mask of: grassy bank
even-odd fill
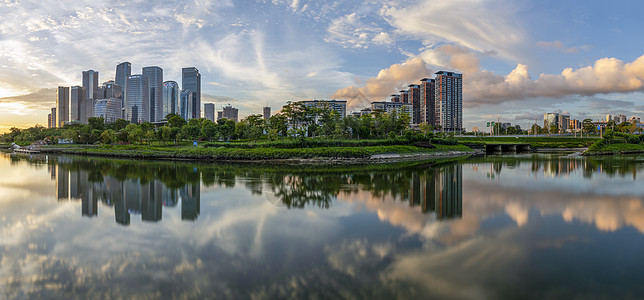
[[[588,150],[584,152],[584,155],[606,155],[625,154],[640,153],[644,153],[644,144],[619,143],[615,143],[607,144],[605,141],[601,140],[596,142],[588,148]]]
[[[588,147],[600,139],[598,138],[586,138],[564,137],[530,137],[527,136],[523,137],[458,137],[457,139],[459,143],[472,144],[494,144],[517,143],[529,144],[533,148],[584,148]]]
[[[77,146],[53,147],[41,148],[41,152],[52,153],[87,155],[134,158],[159,159],[169,159],[173,158],[182,159],[227,160],[267,160],[290,159],[364,159],[379,154],[399,154],[403,155],[414,154],[428,154],[454,151],[467,152],[473,151],[468,147],[463,145],[438,145],[432,149],[406,145],[373,146],[355,147],[324,147],[302,148],[263,148],[205,147],[193,148],[184,146],[178,147],[150,146],[140,145],[105,145],[81,147]]]

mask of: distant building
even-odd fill
[[[263,118],[266,120],[270,119],[271,115],[271,107],[264,107],[263,110]]]
[[[340,118],[344,118],[346,115],[346,100],[337,100],[313,100],[299,101],[307,106],[315,107],[319,108],[323,108],[327,107],[335,111],[339,114]]]
[[[570,116],[568,115],[559,115],[558,118],[558,128],[563,132],[567,132],[569,129],[570,120]]]
[[[408,115],[410,119],[410,123],[412,123],[413,111],[413,104],[409,103],[393,102],[386,102],[372,102],[370,107],[370,111],[381,111],[390,114],[394,113],[400,115],[404,114]]]
[[[640,123],[640,118],[638,117],[633,116],[632,118],[631,116],[630,122],[634,124],[636,124]]]
[[[569,123],[569,129],[573,132],[579,131],[581,128],[581,123],[579,120],[575,119],[571,119]]]
[[[142,70],[142,76],[147,77],[149,92],[149,111],[150,115],[149,117],[149,121],[154,122],[158,122],[164,119],[163,108],[163,69],[157,66],[151,66],[149,67],[144,67]]]
[[[612,120],[612,118],[611,114],[607,114],[606,117],[606,122],[608,122]]]
[[[627,117],[625,115],[621,114],[620,114],[613,117],[613,121],[617,124],[621,124],[627,122]]]
[[[442,129],[446,131],[462,129],[462,74],[444,71],[435,72],[435,113],[436,124],[440,125]]]
[[[47,126],[47,128],[52,128],[52,115],[50,112],[48,115]],[[55,120],[55,115],[54,118]]]
[[[193,108],[194,102],[195,102],[193,98],[195,94],[189,90],[182,90],[180,94],[179,114],[183,119],[187,120],[195,118],[195,109]]]
[[[433,126],[437,125],[435,117],[435,79],[422,78],[420,86],[420,112],[419,110],[420,118],[420,123],[426,123]]]
[[[559,114],[557,113],[548,113],[544,114],[544,125],[543,125],[545,129],[550,130],[551,126],[553,125],[557,128],[559,128]]]
[[[56,123],[57,117],[56,108],[51,108],[51,112],[50,114],[51,118],[49,121],[48,127],[51,128],[56,128],[58,127]]]
[[[140,123],[149,121],[150,112],[149,111],[149,91],[148,78],[140,74],[138,75],[133,75],[128,77],[126,85],[127,86],[126,99],[126,119],[132,123]]]
[[[391,95],[391,102],[401,102],[401,100],[400,95],[396,94],[392,94],[394,95]]]
[[[408,98],[408,91],[404,90],[401,90],[399,96],[401,104],[402,103],[409,103]]]
[[[115,80],[115,84],[121,87],[122,91],[122,97],[121,95],[122,105],[122,110],[126,105],[127,79],[131,74],[131,62],[124,62],[117,65],[116,69]],[[125,118],[124,111],[121,118]]]
[[[81,107],[85,101],[86,93],[85,88],[78,86],[71,86],[70,105],[70,115],[71,113],[70,121],[79,121],[80,123],[81,117],[81,111],[85,106]]]
[[[69,107],[70,91],[69,87],[64,87],[60,86],[57,88],[56,107],[57,112],[56,119],[56,127],[61,127],[63,123],[69,121]]]
[[[222,111],[218,114],[218,118],[217,120],[223,119],[227,119],[232,120],[236,122],[238,122],[238,109],[233,107],[229,104],[226,106],[222,107]]]
[[[97,99],[95,93],[99,92],[98,91],[99,73],[100,72],[92,70],[82,71],[82,86],[85,90],[84,99]]]
[[[421,121],[421,117],[420,110],[421,112],[420,93],[420,86],[418,85],[412,84],[408,86],[408,102],[412,104],[413,110],[412,124],[419,124],[425,120]]]
[[[190,115],[194,117],[191,118],[201,118],[201,77],[198,69],[194,67],[188,67],[182,69],[182,89],[191,91],[193,94]]]
[[[94,108],[94,117],[103,117],[106,124],[107,123],[111,123],[121,118],[121,108],[120,99],[116,98],[109,98],[105,99],[99,99],[95,101]]]
[[[175,114],[179,114],[179,95],[180,91],[178,83],[174,81],[165,81],[163,84],[163,119],[170,113]]]
[[[215,104],[211,103],[205,103],[204,106],[204,118],[214,122],[215,120]]]

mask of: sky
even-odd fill
[[[56,86],[81,85],[82,70],[99,70],[99,82],[113,80],[117,63],[131,61],[133,74],[140,74],[143,66],[158,66],[164,69],[164,80],[181,81],[181,67],[197,66],[202,75],[202,103],[216,103],[216,111],[228,103],[239,109],[240,117],[260,113],[267,104],[275,112],[289,101],[312,99],[343,99],[348,101],[348,111],[357,111],[373,101],[388,100],[391,94],[441,70],[463,72],[464,125],[468,131],[477,126],[483,129],[487,121],[498,120],[527,127],[536,121],[543,123],[543,114],[551,112],[569,113],[572,119],[601,119],[607,114],[644,117],[644,42],[642,38],[644,1],[589,1],[441,0],[365,1],[249,0],[232,1],[198,0],[176,1],[0,0],[0,133],[12,128],[47,124],[47,115],[55,104]]]

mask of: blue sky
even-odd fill
[[[569,112],[573,118],[599,118],[608,113],[644,117],[644,41],[641,37],[643,3],[636,1],[522,1],[496,0],[320,1],[295,0],[221,1],[196,0],[188,1],[59,1],[46,0],[33,1],[0,0],[0,133],[13,126],[24,127],[46,123],[48,109],[55,104],[55,86],[80,85],[82,70],[99,70],[101,82],[113,79],[116,63],[131,61],[134,73],[141,73],[141,67],[155,65],[164,68],[164,80],[180,81],[180,67],[195,66],[202,72],[202,101],[239,107],[241,116],[258,113],[267,103],[275,111],[290,100],[329,98],[346,99],[355,111],[371,101],[384,100],[386,96],[441,69],[464,72],[464,123],[468,130],[495,118],[526,126],[547,112]]]

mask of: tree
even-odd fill
[[[219,120],[218,121],[218,125],[219,133],[222,139],[227,140],[231,139],[235,131],[236,123],[232,120],[231,120],[223,118]]]
[[[201,137],[206,140],[211,141],[217,138],[218,132],[218,125],[213,122],[209,120],[206,121],[202,127],[201,132]]]
[[[165,144],[174,138],[173,135],[173,131],[171,127],[167,126],[164,126],[159,129],[161,133],[161,137]]]
[[[99,130],[103,131],[105,126],[105,122],[103,117],[90,117],[88,120],[89,127],[93,130]]]
[[[115,133],[113,130],[109,129],[104,131],[103,131],[100,136],[101,138],[101,142],[104,144],[108,144],[112,143],[115,139]]]
[[[76,130],[70,129],[66,129],[61,133],[61,137],[66,140],[76,142],[78,139],[78,132],[77,134]]]
[[[288,133],[288,121],[286,115],[282,114],[275,114],[269,118],[268,125],[269,130],[269,135],[274,134],[275,137],[279,136],[284,137],[286,137]]]
[[[596,131],[595,126],[592,122],[592,119],[587,118],[582,121],[582,125],[583,131],[587,133],[588,134],[597,132]]]
[[[263,135],[265,124],[265,122],[262,115],[258,114],[248,115],[245,119],[241,120],[245,122],[249,125],[248,132],[248,138],[250,138],[254,140],[254,141],[258,139]]]
[[[177,115],[172,115],[168,120],[168,125],[172,127],[179,128],[185,125],[186,125],[186,121],[184,119]],[[168,114],[169,117],[172,114]]]
[[[114,122],[110,123],[106,125],[107,128],[112,129],[117,132],[123,130],[130,122],[126,121],[128,120],[120,119],[119,119]]]

